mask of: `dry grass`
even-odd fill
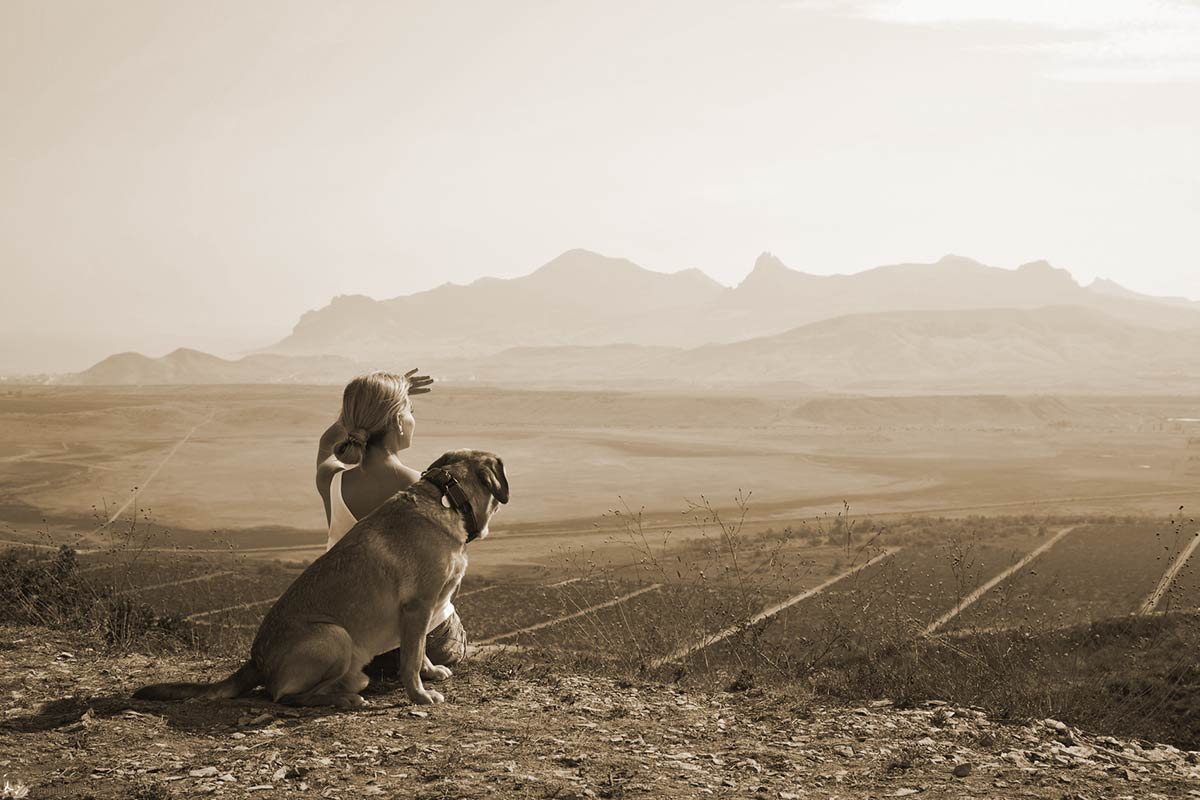
[[[762,686],[790,686],[851,701],[884,698],[905,706],[936,698],[981,707],[1008,719],[1054,717],[1096,732],[1139,736],[1195,748],[1200,742],[1200,677],[1193,658],[1200,646],[1200,616],[1182,613],[1115,619],[1060,628],[1031,625],[1023,604],[1004,607],[1006,593],[996,590],[1000,605],[989,611],[999,628],[971,635],[924,636],[925,625],[1003,567],[1005,548],[1030,548],[1066,523],[1156,526],[1175,544],[1195,534],[1195,522],[1179,514],[1165,522],[1034,517],[903,520],[886,526],[852,518],[847,509],[762,535],[744,533],[750,496],[739,496],[730,515],[703,498],[689,507],[682,521],[693,529],[677,543],[670,531],[648,534],[640,513],[625,507],[612,513],[630,557],[619,569],[581,559],[567,566],[572,583],[532,594],[514,585],[478,596],[486,602],[511,604],[514,623],[531,602],[553,603],[531,620],[560,621],[504,641],[533,649],[533,658],[563,671],[586,671],[635,682],[650,678],[739,692]],[[274,565],[230,557],[201,564],[184,550],[171,557],[148,546],[152,525],[114,531],[110,547],[82,567],[74,551],[65,546],[46,558],[10,550],[0,557],[0,614],[10,621],[62,630],[115,650],[166,652],[183,648],[222,655],[245,648],[264,606],[197,624],[153,601],[165,590],[141,591],[168,575],[186,576],[217,569],[236,574],[237,583],[197,580],[171,602],[215,608],[275,595],[295,573]],[[899,551],[775,615],[759,620],[762,610],[863,564],[886,547]],[[634,590],[656,587],[625,600]]]
[[[651,542],[636,511],[613,511],[636,562],[637,579],[664,587],[634,608],[572,618],[554,636],[537,639],[546,657],[563,660],[569,668],[593,669],[736,690],[765,685],[800,685],[817,693],[853,701],[885,697],[906,706],[934,698],[983,707],[1005,718],[1056,717],[1098,732],[1139,736],[1194,748],[1200,745],[1200,677],[1194,657],[1200,645],[1200,616],[1190,613],[1115,618],[1061,627],[1028,624],[1028,596],[1018,601],[1001,591],[990,612],[991,628],[982,633],[925,636],[926,624],[1011,562],[1000,558],[1005,543],[1020,542],[1027,549],[1067,524],[1151,527],[1150,540],[1165,539],[1178,543],[1196,534],[1195,521],[1180,514],[1164,521],[1119,517],[1035,517],[905,521],[893,529],[850,519],[848,512],[759,537],[744,537],[742,529],[748,497],[739,497],[732,520],[724,517],[704,500],[689,509],[692,524],[702,527],[701,535],[673,549],[669,533]],[[843,553],[830,571],[847,571],[887,545],[905,545],[912,558],[895,557],[849,576],[822,593],[767,620],[755,617],[796,583],[797,570],[811,569],[803,549],[838,544]],[[700,643],[705,644],[655,668],[656,657]],[[564,639],[588,644],[583,650],[558,649]],[[1105,579],[1081,563],[1078,570],[1100,582]],[[614,585],[614,593],[628,590],[627,582]],[[1148,575],[1147,592],[1158,576]]]

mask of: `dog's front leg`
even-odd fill
[[[426,608],[417,608],[403,611],[401,619],[402,626],[401,639],[400,674],[408,698],[415,704],[431,704],[444,702],[444,696],[435,690],[425,689],[421,675],[422,668],[426,662],[425,653],[425,644],[426,632],[433,610]]]
[[[453,675],[452,670],[448,667],[440,665],[434,665],[427,655],[425,654],[420,674],[424,681],[444,681]]]

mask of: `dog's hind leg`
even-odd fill
[[[278,664],[268,682],[268,691],[276,702],[292,705],[331,705],[341,707],[354,707],[364,705],[365,701],[358,693],[369,683],[367,676],[361,672],[363,664],[356,659],[352,640],[347,631],[339,625],[318,624],[312,626],[305,636],[294,643],[274,661]]]
[[[325,685],[307,693],[288,695],[279,698],[278,702],[286,705],[299,706],[331,706],[343,708],[354,708],[368,705],[367,701],[359,694],[369,683],[367,676],[360,671],[355,672],[351,671],[342,677],[332,685]]]

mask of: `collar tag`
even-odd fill
[[[480,533],[475,515],[468,496],[462,487],[453,476],[443,469],[431,469],[422,474],[422,479],[428,480],[440,490],[440,503],[444,508],[456,510],[462,515],[467,534],[467,543],[479,537]]]

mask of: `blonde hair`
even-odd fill
[[[339,420],[346,433],[346,437],[334,447],[334,454],[345,463],[354,463],[360,460],[371,442],[378,440],[399,417],[410,410],[409,386],[407,378],[399,374],[382,371],[378,371],[356,377],[348,383],[343,392],[342,408]],[[352,451],[357,451],[357,458],[348,458]]]

